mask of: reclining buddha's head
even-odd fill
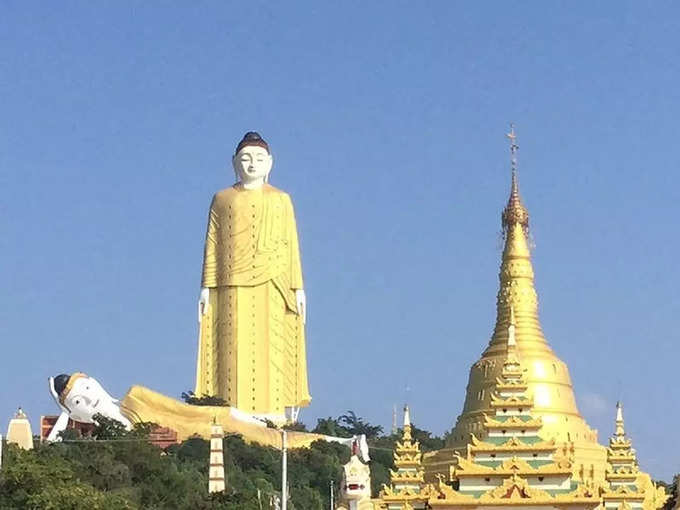
[[[73,420],[86,423],[93,423],[95,414],[99,413],[106,415],[107,404],[113,401],[112,397],[106,392],[97,380],[83,373],[77,372],[70,375],[61,374],[54,378],[50,378],[50,388],[53,395],[61,407],[65,409]]]

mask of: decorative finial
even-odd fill
[[[404,405],[404,427],[411,426],[410,413],[410,411],[408,405]]]
[[[621,437],[625,435],[624,423],[623,412],[623,408],[622,404],[619,400],[617,403],[616,424],[616,428],[615,435]]]
[[[506,134],[506,136],[510,141],[511,165],[511,199],[519,199],[519,194],[517,174],[517,153],[519,146],[516,142],[517,137],[515,132],[514,123],[510,123],[510,133]]]
[[[517,135],[516,137],[514,126],[514,123],[510,123],[510,133],[506,134],[506,136],[510,141],[511,161],[512,175],[513,191],[516,186],[517,158],[517,150],[520,148],[516,142]]]
[[[502,214],[502,225],[504,233],[507,235],[508,230],[517,223],[521,225],[526,234],[528,234],[529,220],[529,215],[527,210],[522,203],[519,192],[519,188],[517,172],[518,163],[517,162],[517,154],[519,147],[517,143],[517,137],[513,123],[511,123],[511,130],[506,136],[510,141],[511,163],[511,191],[508,203]]]

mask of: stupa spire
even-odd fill
[[[517,157],[519,147],[514,125],[512,123],[510,132],[506,135],[510,142],[511,182],[509,198],[501,216],[502,229],[505,242],[502,258],[500,274],[500,287],[497,299],[497,317],[493,336],[489,348],[500,353],[504,351],[511,329],[514,334],[514,340],[520,348],[526,348],[530,341],[532,348],[552,352],[543,335],[538,316],[538,299],[534,284],[534,274],[530,256],[529,241],[529,213],[521,198],[519,190],[518,165]],[[513,328],[509,328],[511,320],[511,309],[513,316]]]
[[[617,404],[616,418],[615,437],[624,437],[625,433],[623,413],[623,407],[620,401]]]
[[[427,494],[421,493],[424,482],[424,472],[422,464],[422,455],[419,442],[412,437],[412,427],[409,406],[404,405],[403,431],[401,439],[396,442],[393,456],[395,469],[390,471],[390,485],[384,485],[380,495],[390,508],[399,508],[403,510],[417,508],[425,508],[427,500]]]
[[[527,235],[528,234],[529,220],[529,215],[528,211],[522,202],[519,191],[518,168],[517,154],[519,147],[517,143],[517,136],[514,128],[514,124],[511,124],[511,130],[506,136],[510,141],[511,167],[511,187],[510,194],[507,205],[502,214],[502,226],[504,234],[507,237],[509,229],[517,223],[521,225]]]
[[[609,485],[604,487],[601,493],[605,509],[611,509],[630,508],[634,510],[651,510],[661,508],[669,498],[662,487],[658,487],[651,480],[648,474],[641,472],[638,465],[636,451],[632,447],[632,440],[626,436],[624,427],[623,408],[621,402],[617,402],[616,410],[615,431],[609,442],[609,448],[607,448],[607,461],[608,465],[605,478]]]
[[[536,417],[544,418],[543,433],[546,437],[554,437],[557,441],[574,443],[576,463],[596,470],[597,479],[603,479],[607,453],[597,442],[596,432],[585,423],[578,410],[567,366],[554,354],[543,333],[538,314],[538,298],[534,283],[534,273],[529,245],[529,213],[520,196],[518,165],[518,146],[516,129],[512,125],[507,137],[510,142],[510,193],[501,216],[504,239],[504,247],[501,260],[496,308],[496,321],[490,341],[480,358],[471,368],[463,409],[450,436],[447,445],[451,450],[464,451],[471,435],[479,432],[484,423],[484,415],[491,412],[493,395],[497,387],[497,379],[512,369],[514,378],[520,377],[533,401],[533,412]],[[521,374],[515,374],[519,364],[523,367]],[[446,464],[446,459],[442,458],[442,465]]]

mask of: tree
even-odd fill
[[[127,436],[128,432],[124,424],[116,420],[107,417],[99,413],[94,415],[95,426],[92,435],[100,440],[119,439]]]
[[[351,434],[346,431],[338,422],[338,420],[331,417],[323,419],[318,419],[316,427],[312,431],[312,432],[325,435],[340,437],[351,437]]]
[[[378,437],[383,431],[383,427],[378,425],[378,426],[371,425],[358,416],[352,411],[346,411],[348,412],[338,418],[338,423],[342,425],[345,430],[351,435],[365,435],[367,439],[372,439]]]
[[[9,445],[5,452],[5,463],[0,474],[0,507],[5,508],[50,510],[102,510],[111,508],[130,509],[138,508],[135,504],[116,494],[101,492],[94,487],[80,481],[74,469],[74,463],[64,455],[63,445],[40,445],[34,450],[27,451],[19,449],[13,445]]]
[[[322,498],[318,491],[310,487],[292,487],[290,498],[292,510],[324,510],[323,502]]]
[[[0,509],[82,510],[115,509],[175,510],[269,510],[271,501],[281,495],[281,453],[278,449],[247,443],[239,436],[230,435],[224,438],[226,490],[223,494],[207,494],[208,476],[209,442],[199,437],[191,438],[164,451],[147,441],[152,424],[141,424],[128,431],[119,423],[100,416],[92,437],[73,441],[75,435],[66,435],[61,443],[37,444],[34,450],[24,451],[11,444],[5,448],[3,469],[0,473]],[[339,488],[342,475],[342,467],[350,458],[350,449],[343,445],[317,440],[309,448],[289,450],[290,510],[322,510],[329,506],[329,485],[332,480]],[[389,481],[389,470],[393,465],[392,450],[399,435],[380,436],[380,430],[349,411],[344,417],[319,420],[314,431],[343,437],[359,433],[370,433],[372,483],[373,495],[377,494],[381,484]],[[433,446],[442,440],[414,427],[414,435]]]
[[[136,505],[115,494],[105,493],[100,492],[90,486],[76,482],[70,485],[49,486],[28,498],[26,508],[30,509],[51,510],[108,510],[113,508],[122,510],[137,509]]]
[[[58,437],[63,441],[72,441],[77,440],[82,438],[80,431],[74,428],[67,428],[58,433]]]
[[[663,486],[666,492],[670,497],[661,510],[671,510],[676,508],[678,497],[678,489],[680,485],[680,472],[673,477],[673,481],[669,484],[665,482],[659,481],[657,483],[658,485]]]
[[[342,476],[342,466],[349,460],[350,452],[346,446],[321,440],[315,442],[308,448],[291,451],[289,457],[289,469],[291,484],[291,501],[296,504],[295,508],[312,509],[320,508],[318,510],[327,509],[330,503],[329,488],[330,482],[334,481],[335,487],[339,487]],[[310,500],[308,492],[304,491],[294,491],[298,489],[308,488],[314,490],[321,498]],[[304,506],[307,505],[315,505],[317,500],[320,506]]]
[[[228,405],[226,401],[220,397],[216,396],[204,395],[199,396],[195,395],[193,391],[182,392],[181,397],[184,402],[191,405],[206,406],[226,406]]]
[[[294,422],[296,423],[287,424],[282,427],[283,429],[291,431],[306,432],[307,432],[307,428],[305,424],[301,422]]]
[[[421,447],[421,451],[425,452],[442,449],[445,445],[445,442],[443,438],[438,436],[433,436],[431,432],[418,428],[416,425],[412,424],[411,432],[413,439],[419,442]],[[399,431],[399,437],[404,432],[401,428]]]

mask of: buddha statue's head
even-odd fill
[[[239,182],[247,189],[255,189],[261,187],[267,180],[272,167],[273,161],[268,145],[264,139],[256,132],[247,132],[239,143],[232,160],[233,167]]]
[[[83,373],[76,373],[69,375],[65,374],[61,374],[50,380],[50,386],[54,393],[61,407],[66,409],[71,417],[77,421],[90,423],[100,404],[110,398],[101,385],[94,379]]]
[[[108,418],[115,419],[127,425],[130,423],[123,417],[115,400],[106,391],[97,380],[83,373],[77,372],[70,375],[66,374],[61,374],[53,378],[49,378],[50,391],[61,408],[75,421],[86,423],[95,423],[94,416],[99,413]]]

